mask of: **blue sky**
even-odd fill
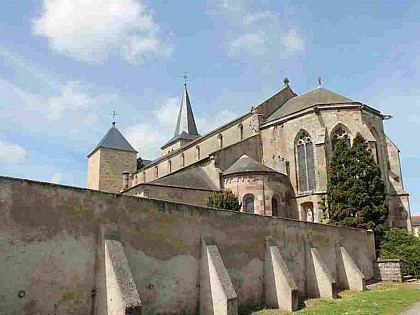
[[[189,91],[199,130],[203,133],[245,112],[277,91],[282,85],[282,78],[288,77],[292,87],[298,94],[314,88],[320,75],[325,87],[350,98],[367,104],[395,117],[385,122],[386,133],[400,148],[405,187],[411,195],[411,211],[420,215],[420,147],[413,138],[420,126],[420,54],[420,1],[219,1],[69,0],[37,0],[33,1],[3,1],[0,5],[0,127],[0,174],[85,187],[87,155],[110,127],[112,110],[117,110],[117,125],[145,159],[159,156],[159,147],[171,137],[182,92],[182,75],[186,68],[189,74]]]

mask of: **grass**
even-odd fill
[[[333,300],[313,299],[302,301],[303,305],[303,309],[293,313],[294,314],[311,314],[334,315],[355,314],[359,315],[382,314],[386,315],[397,314],[420,300],[420,289],[406,284],[389,284],[385,285],[381,285],[371,290],[362,292],[346,291],[339,293],[339,299]],[[293,314],[285,311],[265,309],[251,314],[255,315],[276,315]]]

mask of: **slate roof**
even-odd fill
[[[186,84],[184,84],[184,88],[182,101],[178,116],[177,122],[174,134],[174,137],[169,140],[162,148],[162,149],[179,139],[193,140],[201,136],[198,133],[190,101],[188,93]]]
[[[229,175],[239,173],[279,173],[279,172],[252,159],[247,155],[243,155],[235,162],[224,172],[223,171],[223,175]]]
[[[411,216],[412,226],[420,226],[420,216]]]
[[[152,184],[157,184],[167,186],[181,186],[187,188],[192,188],[210,190],[219,190],[217,186],[213,183],[208,175],[200,166],[195,167],[179,171],[157,179],[149,183]]]
[[[107,148],[120,150],[132,152],[137,152],[115,126],[114,123],[111,128],[109,130],[97,145],[93,151],[88,155],[88,157],[95,152],[98,148],[102,147]]]
[[[322,87],[319,87],[305,93],[292,98],[267,118],[266,123],[303,110],[310,108],[317,105],[333,105],[340,104],[357,103],[350,99],[340,95]]]

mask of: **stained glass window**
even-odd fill
[[[306,131],[302,131],[297,141],[296,147],[298,163],[298,167],[299,191],[312,191],[316,189],[315,167],[314,162],[314,151],[312,139]]]

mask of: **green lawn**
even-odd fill
[[[303,301],[301,309],[293,314],[314,314],[331,315],[356,314],[360,315],[375,314],[397,314],[420,300],[420,289],[406,284],[392,284],[390,285],[381,285],[371,290],[362,292],[346,291],[339,293],[339,299],[333,300],[314,299]],[[291,312],[265,309],[251,314],[256,315],[276,315],[291,314]]]

